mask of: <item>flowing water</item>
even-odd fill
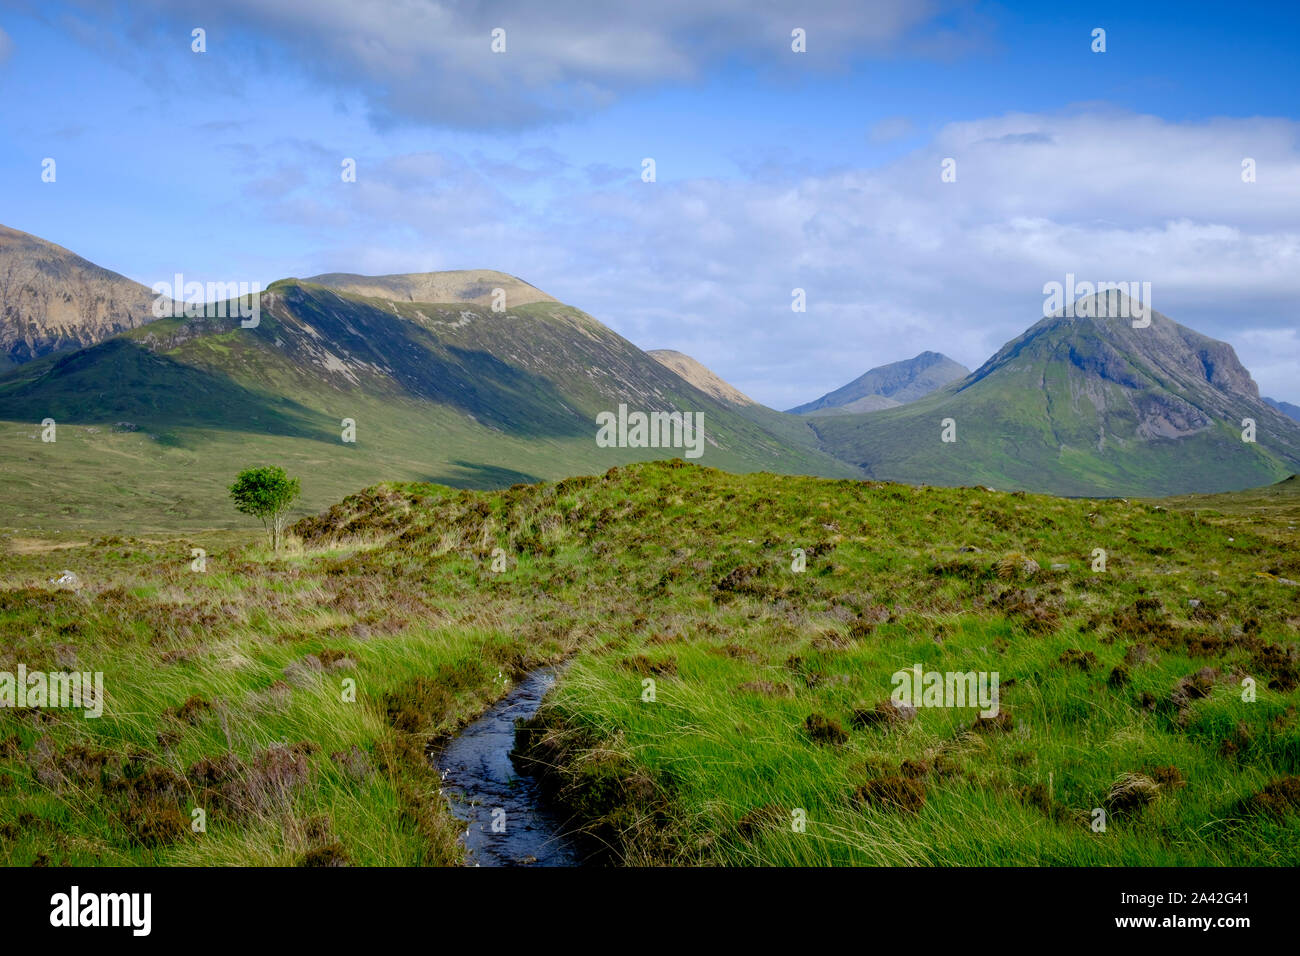
[[[515,720],[534,716],[545,694],[555,683],[555,668],[545,667],[530,673],[488,711],[449,742],[434,758],[442,779],[443,794],[448,797],[453,813],[468,825],[462,839],[466,847],[469,865],[496,866],[532,865],[543,866],[575,866],[582,862],[576,842],[562,832],[562,821],[544,806],[535,779],[518,774],[510,757],[515,737]]]

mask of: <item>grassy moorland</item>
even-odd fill
[[[1264,492],[1162,501],[1074,500],[987,491],[726,473],[673,461],[616,468],[604,475],[478,493],[425,484],[379,485],[297,525],[291,551],[270,556],[250,532],[91,541],[57,549],[36,540],[11,541],[0,563],[0,669],[103,670],[109,703],[98,721],[67,711],[0,711],[0,860],[8,864],[455,863],[457,824],[440,799],[424,750],[501,695],[505,680],[548,660],[571,659],[561,683],[520,741],[553,794],[618,862],[732,864],[1295,864],[1300,858],[1300,663],[1295,642],[1300,626],[1300,491],[1295,480]],[[974,708],[920,708],[912,717],[885,706],[892,672],[919,663],[927,670],[999,672],[1001,714],[981,722]],[[206,571],[190,570],[192,547],[208,550]],[[50,583],[64,567],[79,574],[75,587]],[[207,811],[206,833],[191,830],[193,809]],[[1108,552],[1105,572],[1091,570],[1096,548]],[[1108,812],[1105,832],[1091,828],[1095,808]],[[1258,699],[1243,701],[1243,678],[1255,680]],[[806,553],[806,571],[793,571],[795,548]],[[505,571],[492,571],[495,548],[507,556]]]
[[[572,652],[576,636],[537,621],[545,602],[467,600],[467,595],[490,586],[487,572],[467,562],[462,580],[407,582],[362,566],[366,545],[272,555],[254,533],[215,532],[191,537],[146,540],[108,536],[66,547],[20,538],[0,561],[0,670],[103,671],[107,698],[104,717],[87,720],[80,711],[0,709],[0,862],[10,865],[220,865],[444,865],[459,861],[458,825],[437,795],[437,780],[425,757],[426,745],[453,730],[501,693],[505,677]],[[79,575],[75,587],[49,583],[71,567]],[[207,551],[205,571],[192,570],[192,547]],[[195,808],[206,811],[205,833],[192,829]]]

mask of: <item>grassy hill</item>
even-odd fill
[[[622,861],[660,863],[875,864],[1296,865],[1300,838],[1297,481],[1254,493],[1174,501],[1074,500],[1009,493],[757,474],[739,476],[676,461],[614,468],[602,475],[481,492],[427,484],[380,484],[296,525],[295,549],[275,558],[244,532],[99,539],[74,547],[14,540],[0,561],[0,667],[103,670],[109,703],[102,719],[0,708],[0,860],[6,863],[446,864],[458,860],[458,824],[439,800],[425,749],[503,694],[503,682],[545,661],[570,660],[566,676],[520,744],[547,771],[549,791]],[[917,664],[936,671],[998,671],[1001,713],[982,721],[971,707],[921,707],[911,716],[884,709],[894,671]],[[190,570],[192,547],[208,550],[206,571]],[[206,833],[189,828],[193,808],[207,808]],[[490,569],[494,547],[509,555],[505,572]],[[357,681],[356,703],[339,694],[345,677]],[[73,586],[50,583],[66,567],[79,575]],[[1242,700],[1243,678],[1256,680],[1257,700]],[[1105,572],[1093,570],[1095,548],[1107,550]],[[1097,808],[1107,812],[1104,833],[1091,828]],[[793,550],[804,549],[806,569],[793,570]]]

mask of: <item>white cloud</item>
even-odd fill
[[[4,30],[0,27],[0,65],[8,60],[12,53],[14,46],[13,41]]]
[[[646,185],[635,176],[600,187],[579,167],[550,156],[520,158],[515,171],[446,154],[405,155],[377,166],[349,199],[327,207],[348,244],[318,249],[319,271],[490,267],[513,273],[598,317],[644,348],[672,347],[693,355],[754,398],[780,408],[807,401],[879,364],[934,349],[974,367],[1042,316],[1043,284],[1073,274],[1092,281],[1150,281],[1155,308],[1184,324],[1233,344],[1267,395],[1298,402],[1300,267],[1300,226],[1293,213],[1300,190],[1300,123],[1262,118],[1181,124],[1125,113],[1088,111],[1057,115],[1011,115],[949,125],[930,144],[884,167],[756,181],[704,179]],[[521,203],[512,198],[513,183],[545,167],[550,199]],[[1239,163],[1244,155],[1257,159],[1258,182],[1242,183]],[[789,308],[792,287],[807,289],[808,312],[798,315]],[[940,160],[957,159],[957,183],[940,182]],[[292,220],[296,210],[281,205],[278,218]]]
[[[891,52],[915,41],[914,48],[930,54],[936,18],[952,4],[947,0],[875,0],[866,16],[858,0],[817,0],[793,6],[778,0],[665,0],[595,4],[587,0],[481,0],[476,3],[351,0],[135,0],[135,33],[201,25],[208,29],[212,55],[230,57],[256,48],[275,49],[263,58],[282,67],[286,56],[301,70],[337,88],[364,97],[377,123],[417,121],[487,129],[529,125],[605,106],[626,91],[664,82],[691,82],[719,63],[741,60],[770,71],[834,69],[849,58]],[[806,30],[807,53],[791,52],[791,30]],[[114,0],[80,0],[83,7],[117,12]],[[506,52],[492,52],[492,30],[505,30]],[[940,37],[944,55],[952,38]]]

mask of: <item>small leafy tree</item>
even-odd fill
[[[237,511],[259,518],[269,535],[274,551],[279,552],[282,539],[283,530],[288,521],[290,505],[299,497],[300,486],[298,478],[290,479],[282,467],[268,466],[243,470],[229,490]]]

